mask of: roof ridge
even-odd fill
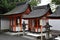
[[[27,3],[26,2],[19,2],[15,5],[18,6],[22,5]]]
[[[40,9],[48,9],[49,8],[50,10],[50,5],[48,4],[49,5],[37,6],[33,7],[33,10]]]

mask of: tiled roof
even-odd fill
[[[23,4],[17,6],[12,10],[11,11],[4,14],[0,14],[1,15],[7,15],[16,14],[21,13],[25,11],[27,9],[28,5],[27,3]]]
[[[56,9],[55,13],[52,14],[47,17],[60,17],[60,6]]]
[[[26,15],[24,13],[23,18],[33,18],[40,17],[46,14],[50,8],[46,5],[44,6],[40,6],[33,8],[35,9],[31,11],[30,14]]]

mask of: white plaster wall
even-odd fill
[[[40,25],[45,26],[46,24],[46,20],[41,19],[40,21]]]
[[[28,24],[28,20],[26,20],[22,19],[22,25],[24,20],[26,24]]]
[[[22,19],[22,25],[24,20],[25,22],[26,23],[24,24],[28,24],[28,21],[29,20],[26,20]],[[17,26],[16,29],[16,31],[20,31],[20,26]],[[27,25],[26,26],[26,29],[24,30],[28,30],[28,25]],[[19,21],[20,23],[19,18],[17,22],[19,23]],[[14,29],[13,28],[13,30],[14,30]],[[23,30],[23,29],[22,28],[22,30]]]
[[[53,20],[55,19],[49,19],[49,24],[53,26],[51,29],[54,30],[60,30],[60,20],[59,19]]]
[[[20,27],[16,27],[16,31],[20,31]]]
[[[3,19],[1,19],[1,30],[9,29],[10,25],[9,24],[9,20]]]
[[[26,25],[26,29],[24,30],[28,30],[28,25]]]

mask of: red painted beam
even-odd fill
[[[30,9],[28,7],[24,13],[27,14],[31,13],[30,12]]]

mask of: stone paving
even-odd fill
[[[28,38],[17,36],[13,36],[2,34],[0,34],[0,40],[33,40]]]
[[[38,39],[35,37],[24,35],[26,36],[20,35],[10,35],[2,33],[0,33],[0,40],[41,40],[39,39]]]
[[[9,35],[2,33],[0,33],[0,40],[41,40],[34,37],[27,36],[25,35],[26,36],[17,35],[11,36],[13,35]],[[54,32],[53,35],[55,32],[54,30]],[[52,40],[51,38],[50,40]]]

